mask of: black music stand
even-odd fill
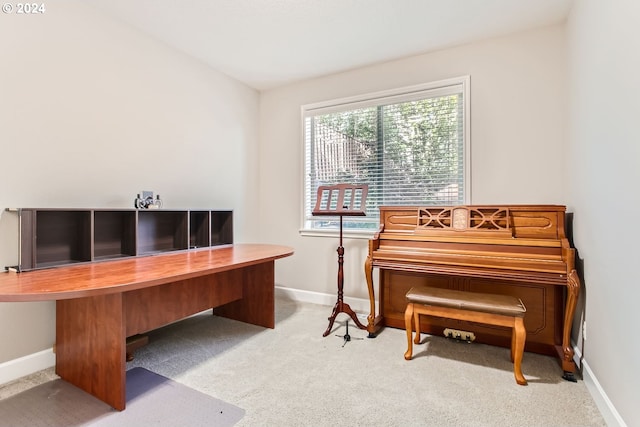
[[[347,313],[353,320],[359,329],[366,329],[368,328],[359,321],[355,313],[348,304],[343,302],[343,290],[344,280],[343,265],[344,261],[343,232],[343,216],[365,216],[365,204],[368,191],[368,185],[337,184],[330,186],[319,186],[318,189],[316,203],[311,215],[318,216],[339,216],[340,220],[340,226],[339,245],[337,250],[338,256],[338,270],[337,283],[338,291],[337,300],[332,313],[328,319],[330,324],[322,336],[325,337],[330,333],[336,317],[340,313]]]

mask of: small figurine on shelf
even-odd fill
[[[158,209],[162,208],[162,201],[159,195],[157,195],[154,201],[153,191],[143,191],[140,193],[138,193],[136,198],[134,201],[134,207],[138,209]]]

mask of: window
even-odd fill
[[[305,150],[304,154],[305,190],[303,231],[335,230],[339,223],[338,218],[312,217],[318,186],[342,183],[369,185],[365,217],[344,217],[344,231],[373,231],[379,227],[379,205],[457,205],[469,203],[469,167],[468,124],[469,76],[434,83],[317,104],[303,106],[302,111]]]

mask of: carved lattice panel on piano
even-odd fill
[[[512,237],[512,232],[510,224],[510,214],[508,208],[494,207],[479,207],[457,206],[455,207],[427,207],[418,209],[416,229],[416,233],[434,235],[447,235],[464,232],[465,236],[471,237],[476,236],[484,236],[488,233],[495,237]]]

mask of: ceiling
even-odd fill
[[[84,0],[89,4],[198,59],[218,70],[261,91],[293,82],[423,53],[468,42],[559,23],[566,19],[574,0],[179,0]]]

